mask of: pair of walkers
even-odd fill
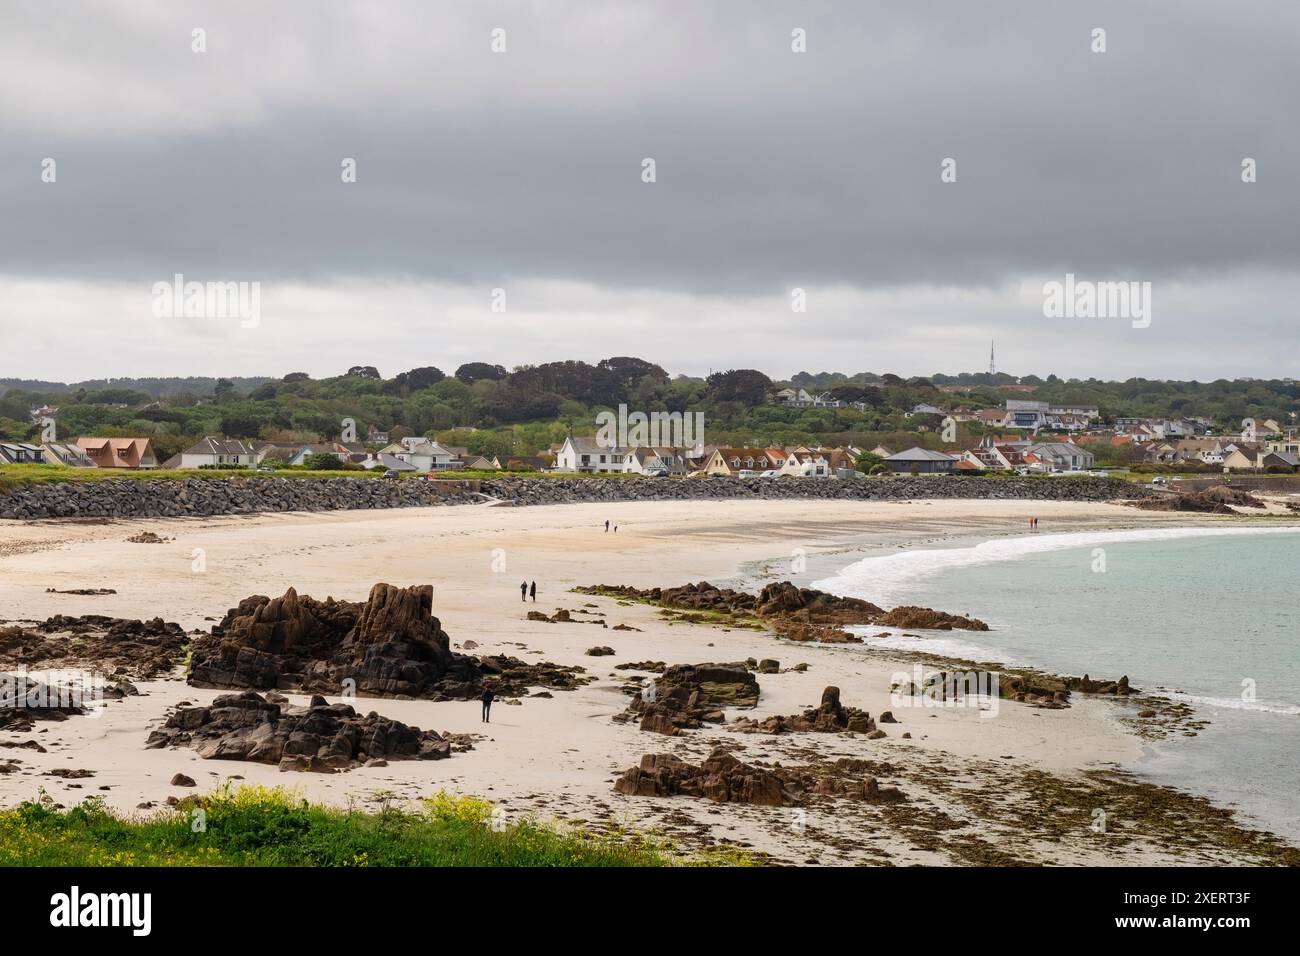
[[[535,604],[537,589],[535,580],[530,583],[526,582],[521,582],[521,601],[525,603],[530,595]]]

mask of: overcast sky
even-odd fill
[[[376,365],[388,377],[411,366],[487,361],[508,365],[632,353],[678,373],[753,366],[781,378],[803,369],[913,373],[983,371],[994,339],[1001,371],[1069,376],[1187,378],[1295,375],[1300,318],[1300,5],[1293,1],[1012,2],[493,2],[4,2],[0,7],[0,375],[65,380],[106,376],[337,373],[354,364]],[[1119,319],[1043,317],[1043,285],[1071,273],[1084,280],[1151,282],[1150,327]],[[188,282],[260,282],[260,319],[155,316],[153,284],[181,273]],[[1243,158],[1257,161],[1257,182],[1242,183]],[[356,159],[357,182],[341,182],[343,159]],[[792,289],[806,290],[807,312],[791,311]],[[941,162],[956,159],[956,182],[941,182]],[[505,313],[491,312],[493,288],[505,289]],[[806,30],[806,53],[791,52],[794,29]],[[655,159],[657,182],[642,182],[644,158]],[[493,29],[504,29],[506,52],[492,52]],[[206,52],[193,52],[195,28],[205,30]],[[1095,28],[1105,29],[1105,53],[1093,52]],[[45,159],[54,159],[55,182],[42,181]]]

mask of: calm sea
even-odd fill
[[[1030,666],[1063,673],[1114,678],[1126,673],[1134,685],[1189,701],[1212,724],[1193,738],[1175,736],[1151,745],[1137,769],[1162,782],[1201,792],[1238,807],[1274,831],[1300,840],[1300,637],[1294,582],[1300,570],[1300,528],[1163,529],[1026,535],[955,547],[917,549],[864,558],[812,585],[832,592],[864,598],[885,606],[914,603],[976,616],[990,624],[991,632],[934,632],[905,646],[939,653]],[[879,643],[898,648],[897,639]]]

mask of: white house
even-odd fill
[[[206,437],[182,452],[179,467],[185,469],[222,466],[255,467],[260,457],[259,453],[252,443],[236,440]]]
[[[805,451],[793,451],[788,453],[784,463],[779,467],[780,474],[798,477],[828,477],[830,473],[829,460],[819,452]]]
[[[1093,468],[1095,459],[1092,453],[1070,442],[1048,442],[1029,445],[1026,451],[1034,456],[1052,472],[1079,471]]]
[[[1046,422],[1047,415],[1050,407],[1048,403],[1031,400],[1014,400],[1007,400],[1005,404],[1006,414],[1004,421],[1006,427],[1031,429],[1036,430],[1042,427]]]
[[[585,473],[626,473],[629,468],[629,461],[634,449],[616,446],[608,447],[601,444],[595,438],[577,437],[569,435],[556,455],[555,470],[562,472]]]
[[[671,475],[684,474],[688,471],[684,450],[667,447],[647,447],[635,448],[625,459],[627,473],[646,475],[666,472]]]
[[[412,437],[390,445],[381,450],[380,455],[388,455],[414,466],[415,470],[423,473],[433,471],[449,470],[463,466],[462,462],[456,461],[450,451],[436,442],[431,442],[424,438]]]
[[[784,388],[775,393],[775,398],[778,403],[795,407],[842,407],[845,403],[836,399],[828,392],[810,392],[802,388]]]

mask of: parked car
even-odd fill
[[[400,477],[400,473],[394,469],[386,469],[382,476],[385,479],[396,479]]]
[[[772,479],[780,477],[781,473],[779,470],[765,470],[758,476],[761,478],[767,478]]]
[[[649,471],[645,474],[649,477],[668,477],[670,472],[666,469],[658,469],[656,470]]]
[[[738,472],[738,477],[742,479],[752,478],[757,477],[758,473],[752,470],[742,470]]]

